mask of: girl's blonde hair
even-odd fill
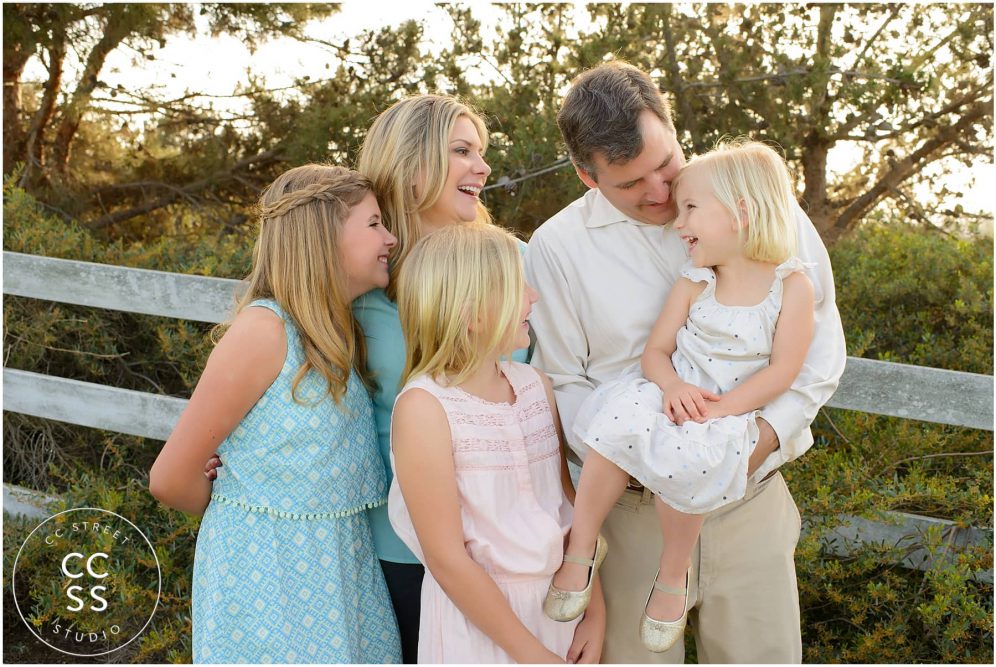
[[[691,170],[702,169],[708,173],[715,196],[740,224],[739,229],[743,239],[745,227],[744,255],[751,260],[780,264],[797,253],[797,228],[794,191],[786,164],[777,152],[765,144],[743,138],[719,142],[711,152],[692,159],[674,181],[673,186],[676,191],[684,174]]]
[[[512,353],[515,327],[519,325],[524,289],[522,261],[517,238],[507,231],[489,223],[475,222],[463,225],[453,225],[437,231],[418,242],[401,272],[398,284],[398,309],[407,350],[402,384],[423,373],[457,386],[479,369],[487,357],[496,352],[506,357]],[[476,324],[474,332],[469,331],[471,324]]]
[[[370,127],[358,154],[357,169],[370,179],[379,198],[384,225],[398,239],[391,256],[390,279],[387,294],[394,301],[397,297],[397,278],[415,244],[420,239],[419,226],[420,214],[434,205],[442,193],[448,173],[450,134],[458,118],[467,117],[477,129],[483,149],[487,149],[488,133],[483,121],[472,108],[452,97],[433,95],[417,95],[397,102],[378,116]],[[477,206],[477,221],[491,222],[490,214],[479,200]],[[419,193],[415,188],[416,183],[422,184]]]
[[[299,333],[305,360],[293,378],[292,397],[298,403],[297,390],[306,373],[313,369],[326,379],[329,396],[338,404],[345,394],[351,370],[355,369],[367,384],[364,337],[352,313],[339,251],[342,227],[351,209],[373,191],[370,181],[355,171],[337,166],[310,164],[284,171],[263,193],[258,203],[260,219],[259,235],[254,247],[252,268],[246,279],[249,287],[236,305],[236,315],[256,299],[274,299],[293,321]]]

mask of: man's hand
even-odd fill
[[[756,422],[759,429],[759,438],[754,450],[750,457],[748,464],[748,477],[754,474],[767,457],[779,447],[779,442],[776,433],[767,421],[759,418]]]
[[[664,394],[663,403],[663,411],[666,416],[679,426],[689,419],[701,423],[709,419],[707,401],[717,401],[721,398],[712,392],[684,382],[677,382],[662,388]]]

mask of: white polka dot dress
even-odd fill
[[[701,424],[689,421],[679,427],[662,413],[663,394],[656,384],[643,378],[637,365],[626,371],[620,379],[600,385],[581,405],[574,423],[574,433],[587,445],[630,474],[675,509],[688,513],[705,513],[741,498],[746,490],[748,460],[757,442],[756,413],[713,419]],[[692,305],[685,326],[679,330],[672,360],[677,374],[688,383],[721,394],[729,391],[769,363],[776,321],[780,312],[784,277],[806,268],[799,259],[793,257],[776,268],[775,277],[766,299],[754,306],[726,306],[715,299],[716,276],[711,269],[686,266],[681,275],[695,282],[706,282],[706,287]]]

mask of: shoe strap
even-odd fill
[[[563,558],[563,562],[577,564],[582,565],[588,567],[594,567],[594,560],[576,556],[564,554]]]
[[[663,584],[655,580],[653,588],[667,594],[678,596],[685,596],[687,589],[674,587]]]

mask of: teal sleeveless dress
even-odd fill
[[[398,663],[401,657],[397,627],[381,568],[376,558],[366,510],[386,503],[387,483],[378,452],[370,397],[356,373],[351,374],[343,402],[337,406],[327,394],[324,379],[312,369],[300,383],[298,393],[305,406],[291,399],[292,381],[304,358],[296,326],[273,300],[256,300],[250,305],[272,309],[285,323],[288,354],[278,377],[218,449],[222,464],[197,537],[192,588],[193,656],[194,663]]]

